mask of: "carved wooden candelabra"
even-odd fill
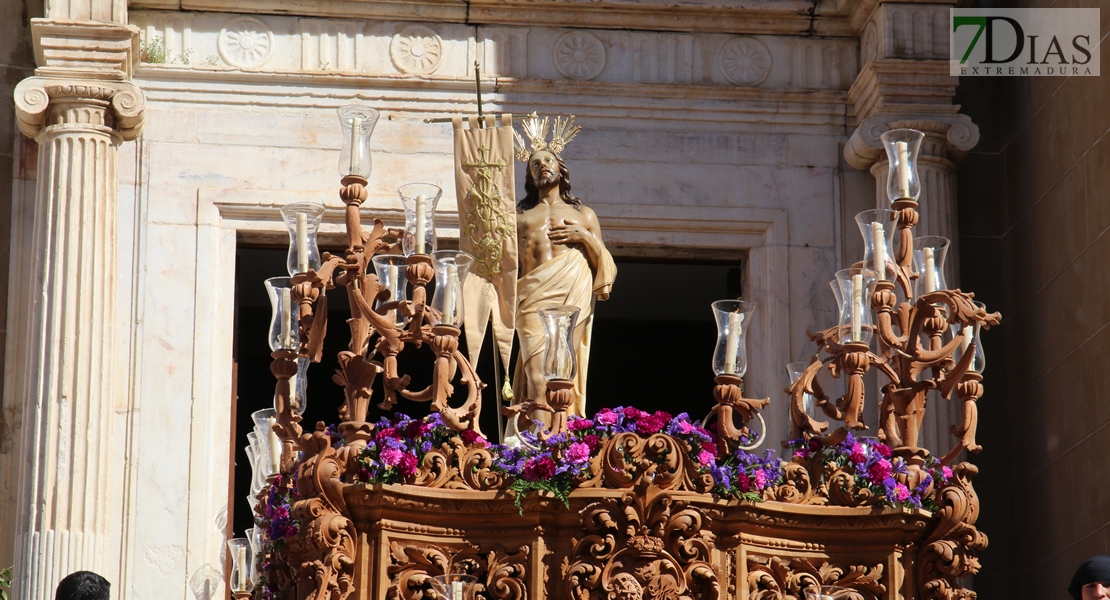
[[[973,600],[958,579],[978,569],[977,554],[988,542],[974,526],[979,505],[970,481],[978,469],[967,463],[955,464],[934,484],[928,478],[940,468],[917,440],[930,390],[963,401],[963,422],[952,429],[958,441],[939,461],[950,466],[964,450],[975,452],[976,401],[983,393],[979,329],[1000,322],[968,294],[943,285],[943,242],[915,239],[917,132],[890,131],[892,210],[867,211],[857,219],[870,235],[863,263],[838,273],[834,288],[841,306],[839,325],[811,335],[819,351],[789,389],[792,436],[799,450],[789,462],[772,461],[775,480],[735,493],[716,468],[760,458],[748,453],[767,437],[766,426],[748,429],[770,400],[745,398],[742,378],[747,370],[746,339],[755,305],[735,299],[712,303],[719,333],[713,359],[716,404],[702,425],[716,419],[717,447],[708,432],[685,420],[643,431],[638,426],[596,436],[564,496],[543,493],[524,495],[496,454],[478,435],[482,382],[459,349],[458,302],[466,261],[444,264],[423,251],[435,247],[426,196],[416,195],[405,230],[387,230],[379,219],[364,232],[358,211],[367,197],[368,137],[377,113],[340,109],[348,138],[341,160],[348,249],[340,256],[312,254],[307,218],[291,210],[290,279],[268,285],[275,308],[271,336],[280,467],[263,492],[259,512],[271,526],[284,517],[297,525],[291,531],[271,529],[261,588],[279,600],[434,600],[434,578],[462,574],[471,579],[466,597],[478,600],[574,599],[581,600],[801,600],[824,584],[847,587],[852,600]],[[382,409],[391,409],[399,397],[426,402],[453,433],[422,449],[418,463],[393,483],[366,484],[359,474],[385,442],[367,419],[374,381],[382,374]],[[576,368],[571,347],[577,310],[560,306],[540,310],[548,335],[544,363],[547,393],[506,411],[516,419],[541,411],[551,418],[525,436],[539,445],[568,438],[581,445],[591,436],[575,437],[566,414],[573,398]],[[296,384],[304,362],[319,362],[327,325],[327,290],[344,286],[351,304],[351,343],[340,355],[335,381],[345,389],[337,432],[321,424],[304,433]],[[905,467],[891,475],[929,503],[901,504],[882,498],[849,459],[825,460],[850,431],[864,429],[864,375],[874,367],[888,379],[880,406],[880,437]],[[424,390],[409,391],[410,376],[398,373],[397,356],[407,346],[429,346],[434,356],[432,383]],[[822,368],[846,380],[846,394],[830,402],[816,379]],[[845,422],[835,433],[807,412],[807,395],[828,416]],[[373,258],[403,251],[379,272],[371,271]],[[460,406],[451,406],[456,378],[468,391]],[[426,287],[435,277],[437,296],[429,303]],[[704,438],[682,438],[696,429]]]

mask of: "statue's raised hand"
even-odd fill
[[[562,224],[553,224],[548,233],[549,239],[554,243],[564,245],[576,243],[588,243],[594,238],[593,234],[584,226],[572,219],[564,219]]]

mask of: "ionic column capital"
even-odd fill
[[[139,87],[128,81],[102,81],[91,79],[68,79],[36,76],[21,81],[16,87],[14,94],[16,112],[19,128],[27,136],[37,138],[42,132],[73,130],[91,130],[101,132],[123,140],[134,140],[141,131],[145,115],[145,96]]]
[[[934,162],[950,171],[978,142],[980,135],[978,127],[968,116],[957,114],[914,117],[906,115],[876,115],[863,120],[853,132],[844,148],[844,157],[852,167],[862,170],[869,170],[875,165],[885,161],[886,155],[880,136],[891,129],[906,128],[915,129],[925,133],[919,160],[926,162]]]

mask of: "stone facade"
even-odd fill
[[[599,215],[606,240],[619,258],[659,247],[696,249],[704,256],[734,257],[746,251],[750,298],[760,306],[749,340],[749,390],[776,402],[766,417],[772,433],[787,428],[782,366],[811,350],[803,334],[835,320],[828,281],[836,269],[859,258],[854,213],[877,204],[885,167],[874,139],[886,128],[908,124],[928,131],[924,230],[954,236],[954,170],[979,137],[977,128],[951,101],[956,82],[942,70],[947,5],[777,0],[730,8],[713,2],[567,5],[467,4],[468,14],[456,3],[328,2],[315,15],[286,3],[88,1],[54,5],[33,27],[36,73],[15,90],[19,126],[29,139],[15,144],[11,274],[4,405],[6,427],[0,467],[4,490],[19,489],[15,509],[0,508],[0,532],[14,532],[0,557],[15,556],[19,597],[47,599],[65,571],[91,567],[108,575],[121,598],[222,598],[227,512],[235,244],[270,242],[286,236],[277,210],[294,200],[317,199],[330,207],[322,235],[339,234],[336,108],[354,101],[383,112],[372,140],[375,164],[364,212],[398,225],[402,217],[393,190],[408,181],[429,181],[451,191],[451,129],[422,119],[475,111],[472,63],[482,62],[485,111],[576,115],[585,129],[567,155],[576,188]],[[951,416],[939,411],[925,444],[938,449]],[[451,197],[439,205],[446,223],[456,208]],[[66,329],[89,321],[99,329]]]

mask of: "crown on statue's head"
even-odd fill
[[[522,126],[529,139],[530,149],[526,144],[521,135],[514,129],[515,153],[518,160],[525,161],[534,153],[543,150],[549,151],[557,155],[561,154],[566,145],[570,143],[581,129],[574,124],[574,115],[569,116],[565,119],[560,116],[555,117],[554,125],[550,141],[546,140],[550,122],[548,117],[540,118],[535,112],[522,120]]]

